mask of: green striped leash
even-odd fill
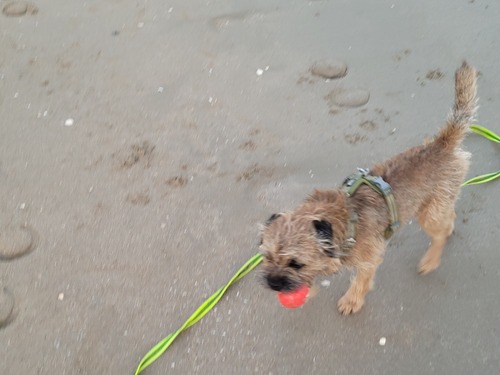
[[[485,174],[474,177],[464,182],[462,186],[472,185],[485,183],[496,179],[500,177],[500,171]],[[479,125],[471,125],[470,129],[474,132],[496,143],[500,143],[500,136],[488,129]]]
[[[186,321],[177,331],[171,333],[152,348],[143,358],[140,362],[135,373],[137,375],[150,365],[164,353],[181,332],[195,324],[212,309],[215,304],[220,300],[230,286],[242,278],[255,268],[262,260],[262,254],[257,254],[244,264],[225,286],[221,288],[204,302]],[[473,177],[465,182],[461,186],[480,184],[491,181],[500,177],[500,171],[499,171]],[[479,125],[471,125],[471,130],[476,133],[496,143],[500,143],[500,137],[490,130]]]
[[[141,373],[144,369],[150,365],[163,354],[181,332],[190,327],[196,323],[213,308],[214,305],[219,301],[230,286],[242,278],[255,268],[262,260],[262,254],[256,254],[242,266],[226,285],[218,290],[201,305],[185,322],[177,331],[171,333],[152,348],[143,358],[140,362],[135,373],[137,375]]]

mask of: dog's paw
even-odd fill
[[[423,258],[421,260],[418,267],[418,272],[422,275],[428,274],[438,268],[440,264],[440,257],[432,256],[434,255],[425,254]]]
[[[364,300],[363,299],[355,298],[351,297],[348,293],[339,299],[337,306],[339,311],[339,312],[344,315],[348,315],[356,313],[362,308],[364,304]]]

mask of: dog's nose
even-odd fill
[[[268,275],[267,278],[267,282],[269,286],[272,290],[279,291],[281,291],[286,290],[290,288],[290,283],[286,277],[276,276],[272,276]]]

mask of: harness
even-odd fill
[[[367,185],[376,192],[384,197],[388,210],[390,222],[385,231],[384,236],[386,240],[392,236],[400,226],[396,203],[391,186],[381,177],[371,175],[369,169],[358,168],[358,172],[353,174],[346,178],[342,185],[342,189],[348,197],[352,196],[362,184]],[[341,251],[347,251],[353,248],[356,243],[356,229],[358,221],[358,215],[354,210],[350,210],[347,226],[347,239],[340,245]]]

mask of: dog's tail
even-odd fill
[[[460,68],[458,68],[455,74],[455,102],[452,111],[447,120],[447,125],[441,129],[436,139],[437,143],[444,148],[452,149],[458,146],[464,138],[474,117],[477,108],[476,99],[476,90],[477,73],[476,69],[464,61]]]

